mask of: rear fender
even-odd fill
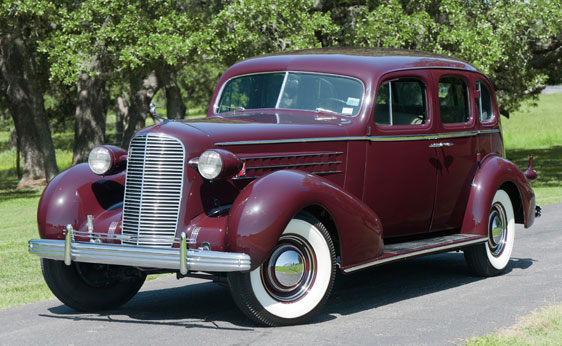
[[[300,211],[309,206],[316,205],[325,209],[333,218],[339,236],[341,263],[343,267],[366,261],[381,255],[383,251],[382,226],[377,215],[361,201],[327,179],[295,170],[281,170],[262,177],[252,182],[237,196],[230,211],[226,235],[226,244],[229,251],[245,253],[251,256],[253,270],[266,260],[289,221]]]
[[[37,221],[41,238],[56,239],[64,239],[63,230],[67,224],[71,224],[75,230],[85,231],[87,222],[87,215],[94,215],[93,223],[95,232],[100,233],[107,232],[113,222],[120,223],[121,219],[122,204],[124,193],[125,176],[124,172],[109,176],[102,177],[93,173],[87,164],[79,164],[68,169],[56,176],[48,185],[44,191],[38,205]]]
[[[518,213],[522,214],[522,220],[526,228],[533,224],[535,216],[535,196],[528,181],[521,170],[514,164],[508,160],[496,155],[489,155],[482,161],[481,166],[477,172],[473,181],[465,213],[461,230],[461,234],[473,234],[487,236],[488,232],[488,217],[493,198],[497,190],[502,187],[507,189],[514,206],[520,205],[520,210],[514,210],[516,214]]]

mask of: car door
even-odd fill
[[[436,185],[436,150],[428,145],[434,130],[432,114],[433,93],[430,87],[432,78],[430,73],[423,71],[409,71],[387,75],[378,85],[374,108],[370,121],[371,134],[367,150],[366,170],[363,199],[377,214],[381,219],[385,239],[428,232],[431,222]]]
[[[433,78],[437,85],[437,92],[434,94],[437,114],[435,121],[438,135],[431,145],[437,150],[437,182],[432,225],[430,231],[440,231],[457,229],[461,226],[472,181],[477,168],[476,155],[478,151],[475,112],[471,95],[474,94],[468,73],[460,71],[433,70]]]

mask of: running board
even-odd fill
[[[343,268],[344,273],[349,273],[370,267],[376,266],[409,258],[430,254],[449,251],[472,245],[486,242],[489,238],[476,235],[471,235],[457,234],[455,235],[445,236],[400,243],[385,245],[383,254],[372,261],[361,264]]]

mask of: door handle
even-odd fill
[[[436,148],[445,147],[449,147],[454,145],[454,143],[446,142],[441,142],[437,143],[433,143],[428,146],[431,148]]]

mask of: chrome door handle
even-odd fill
[[[446,142],[441,142],[437,143],[433,143],[428,146],[431,148],[436,148],[445,147],[449,147],[454,145],[454,143]]]

